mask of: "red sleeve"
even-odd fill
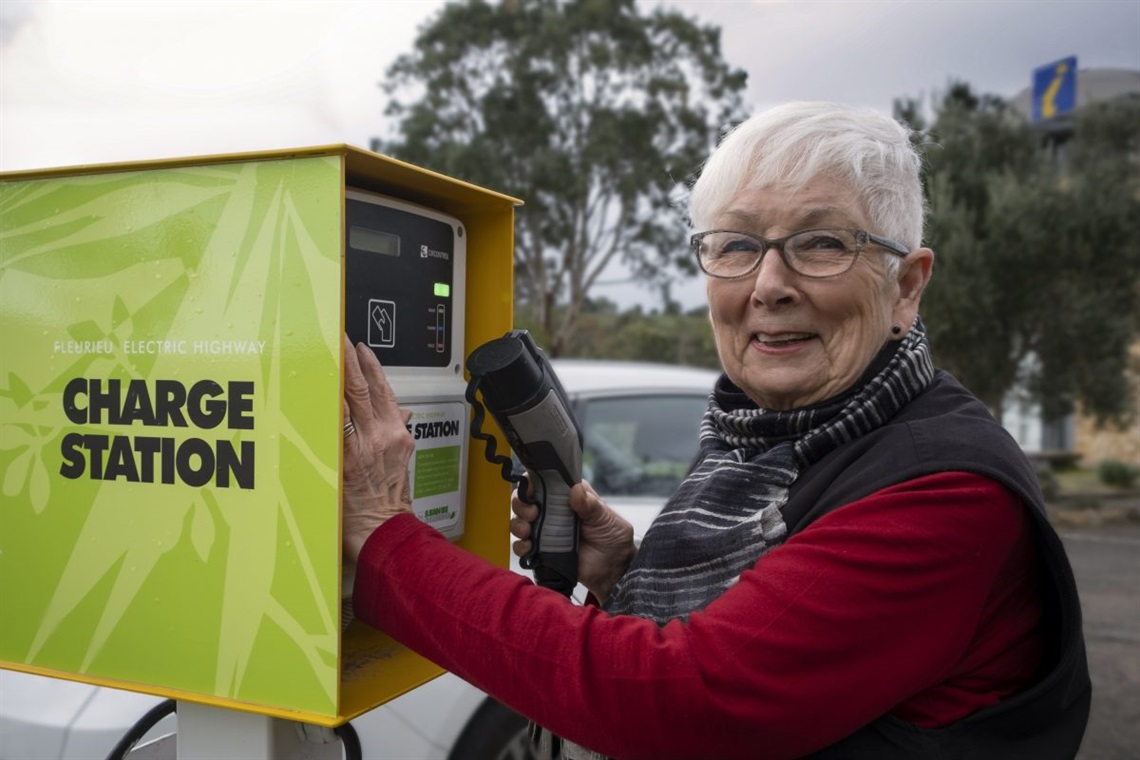
[[[1011,600],[1025,621],[1010,627],[997,611],[1007,606],[999,589],[1012,562],[1030,557],[1029,518],[1016,498],[993,481],[972,474],[942,473],[889,488],[830,513],[767,554],[730,589],[701,612],[660,627],[649,621],[573,605],[557,594],[462,551],[410,515],[394,518],[373,534],[362,552],[355,585],[357,615],[561,736],[610,756],[625,758],[720,757],[762,754],[769,758],[796,757],[836,742],[866,723],[955,679],[969,692],[972,673],[962,672],[980,641],[996,653],[1009,648],[983,627],[1010,628],[997,638],[1031,639],[1037,609],[1020,597]],[[986,682],[974,689],[990,694],[1012,690]],[[929,705],[913,708],[920,718]]]

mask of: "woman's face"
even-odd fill
[[[735,280],[707,278],[710,317],[721,362],[728,377],[762,408],[785,410],[822,402],[851,387],[888,339],[904,337],[916,316],[921,292],[929,278],[933,256],[929,249],[918,249],[902,260],[898,278],[888,278],[886,256],[879,247],[869,243],[850,270],[835,277],[814,280],[789,270],[775,250],[770,248],[754,274]],[[795,192],[773,189],[742,190],[714,222],[713,228],[745,232],[772,240],[808,228],[837,227],[883,233],[870,227],[864,211],[843,182],[820,176]],[[903,329],[897,337],[890,332],[895,323]]]

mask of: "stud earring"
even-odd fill
[[[902,333],[902,328],[896,324],[891,326],[891,333],[896,336]]]

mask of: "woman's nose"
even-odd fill
[[[794,279],[796,275],[785,263],[779,251],[774,247],[769,247],[765,252],[755,273],[753,298],[758,302],[766,306],[771,307],[781,303],[788,303],[795,298],[797,292],[794,287]]]

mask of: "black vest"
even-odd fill
[[[928,389],[900,412],[890,423],[836,450],[801,472],[782,511],[791,536],[822,515],[892,485],[937,472],[960,471],[976,473],[995,480],[1020,497],[1033,516],[1043,608],[1042,628],[1047,644],[1037,679],[1029,688],[941,729],[923,729],[888,715],[880,718],[843,740],[809,757],[821,760],[911,758],[955,760],[1031,758],[1045,760],[1075,757],[1088,720],[1091,690],[1075,579],[1060,539],[1046,517],[1043,499],[1031,464],[1015,442],[980,403],[948,374],[939,370]]]

